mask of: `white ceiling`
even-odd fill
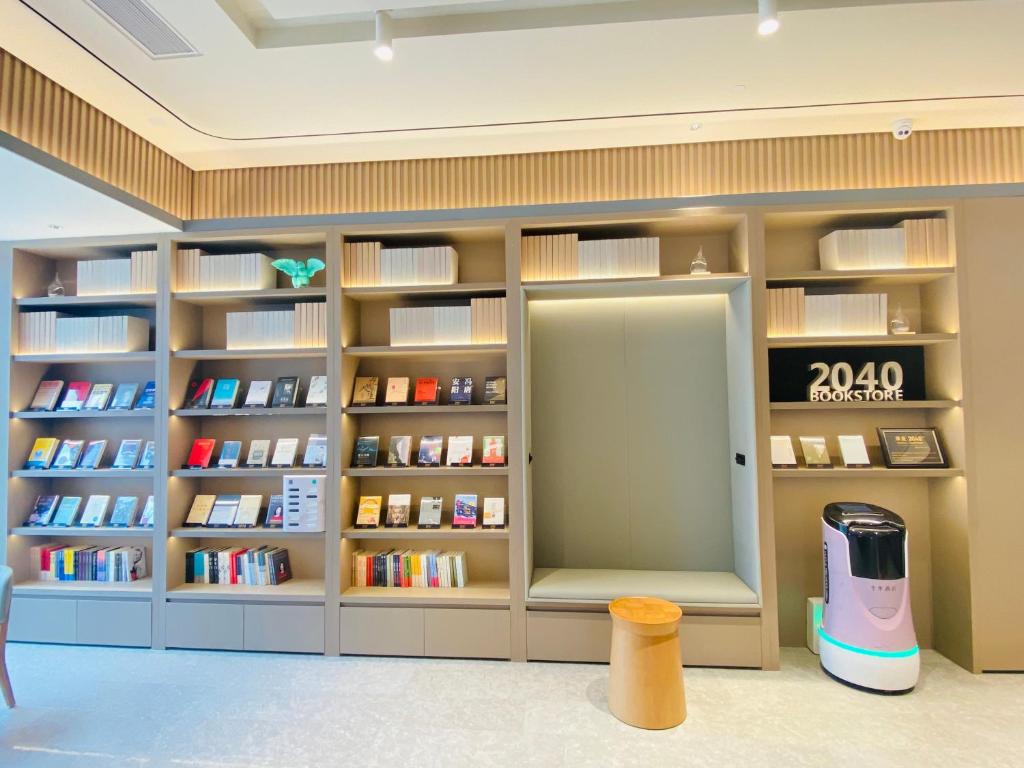
[[[0,149],[0,241],[134,234],[176,231],[168,224],[5,149]]]
[[[760,39],[752,14],[397,39],[394,62],[376,61],[367,42],[257,48],[214,0],[150,0],[160,13],[203,54],[199,57],[153,61],[81,0],[26,0],[193,127],[186,125],[130,86],[17,0],[0,0],[0,45],[195,168],[502,153],[775,136],[884,131],[896,117],[912,116],[918,130],[1024,124],[1024,98],[974,98],[1024,93],[1024,2],[1005,0],[895,4],[786,12],[787,0],[780,0],[782,28],[775,36]],[[375,3],[320,0],[243,0],[284,21],[320,17],[325,11],[368,14]],[[454,0],[419,0],[415,5],[451,5]],[[906,104],[855,104],[910,99]],[[260,139],[297,134],[304,138]],[[307,136],[347,132],[355,135]]]

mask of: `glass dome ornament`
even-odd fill
[[[58,274],[55,273],[54,277],[47,287],[47,296],[51,297],[66,296],[66,289]]]
[[[898,304],[894,315],[889,324],[890,333],[894,335],[907,334],[911,333],[909,321],[902,309],[902,305]]]
[[[700,247],[697,254],[690,264],[690,275],[704,274],[708,274],[709,270],[707,262],[703,254],[703,248]]]

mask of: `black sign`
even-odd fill
[[[769,350],[770,398],[771,402],[876,402],[925,399],[924,350],[919,346],[895,347],[843,347],[781,348]]]

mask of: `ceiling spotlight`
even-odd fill
[[[58,224],[51,224],[47,227],[52,230],[57,231],[62,229],[62,226]]]
[[[758,33],[763,36],[771,35],[777,31],[780,25],[778,18],[777,0],[758,0],[758,10],[759,16]]]
[[[375,13],[375,41],[373,50],[376,57],[383,61],[390,61],[394,58],[392,23],[392,19],[390,15],[387,11],[380,10]]]

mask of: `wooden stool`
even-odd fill
[[[610,711],[620,720],[632,726],[648,729],[664,729],[676,726],[685,720],[686,712],[678,628],[682,613],[678,606],[657,598],[627,597],[613,600],[609,606],[613,626],[608,697]]]

